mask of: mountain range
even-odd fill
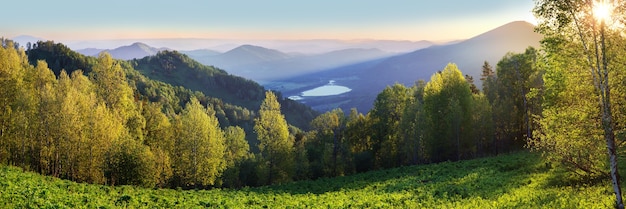
[[[261,83],[265,83],[321,71],[368,60],[390,56],[394,54],[374,48],[365,49],[361,48],[352,48],[311,55],[296,53],[287,53],[258,46],[248,45],[243,45],[224,53],[213,56],[196,56],[189,54],[189,56],[206,65],[213,65],[223,69],[226,69],[229,73],[251,79]]]
[[[375,48],[349,48],[318,54],[288,53],[277,50],[254,45],[242,45],[222,53],[214,50],[206,49],[201,49],[185,51],[180,52],[203,64],[218,67],[222,69],[226,69],[231,74],[244,77],[261,83],[265,83],[297,76],[321,71],[368,60],[391,56],[395,54]],[[123,46],[113,49],[107,49],[87,48],[76,51],[82,54],[89,56],[96,56],[101,52],[105,51],[111,54],[113,58],[126,60],[137,59],[155,55],[160,51],[171,50],[167,48],[156,48],[143,43],[138,42],[127,46]]]
[[[409,86],[419,79],[428,80],[432,74],[442,69],[449,63],[455,63],[463,73],[475,77],[476,85],[480,86],[480,75],[483,62],[488,61],[493,67],[507,52],[523,52],[528,46],[538,47],[542,36],[534,31],[534,26],[528,22],[516,21],[502,26],[469,39],[441,44],[425,41],[386,41],[364,40],[351,42],[332,40],[316,40],[275,42],[269,41],[254,43],[265,44],[263,46],[250,44],[234,46],[223,42],[222,47],[229,47],[229,50],[221,51],[219,47],[190,50],[181,50],[180,52],[205,65],[213,66],[223,69],[229,73],[259,82],[267,88],[283,92],[283,96],[301,96],[301,92],[331,83],[349,88],[349,92],[332,96],[302,97],[301,101],[317,110],[324,111],[339,107],[346,109],[355,107],[364,113],[370,109],[377,94],[384,88],[397,82]],[[127,60],[153,56],[159,52],[170,49],[165,47],[157,48],[141,42],[137,42],[130,45],[109,49],[88,48],[76,51],[86,55],[94,56],[103,51],[108,51],[114,58]],[[184,39],[181,44],[199,43],[204,40],[207,45],[208,40]],[[307,47],[313,49],[308,51],[293,51]],[[171,40],[160,40],[163,45]],[[264,46],[275,46],[276,48],[269,48]],[[316,50],[320,53],[310,53]],[[23,37],[33,39],[34,37]]]
[[[127,60],[143,58],[143,57],[156,55],[159,51],[171,50],[167,48],[156,48],[140,42],[136,42],[128,46],[122,46],[111,50],[107,49],[88,48],[84,49],[76,50],[78,52],[84,55],[91,56],[96,56],[100,53],[104,51],[108,52],[113,58],[118,59]]]
[[[507,24],[464,41],[453,44],[443,45],[437,45],[407,53],[387,58],[369,60],[367,61],[288,79],[266,85],[269,88],[281,91],[287,96],[294,95],[300,95],[302,91],[325,85],[332,79],[336,85],[348,87],[352,91],[336,96],[310,97],[303,98],[303,102],[318,110],[324,111],[338,107],[345,109],[355,107],[364,112],[368,111],[372,106],[377,94],[386,87],[395,83],[400,83],[410,86],[420,79],[428,81],[433,74],[441,70],[449,63],[455,63],[463,73],[474,77],[477,82],[481,73],[483,62],[488,61],[494,68],[498,61],[508,52],[522,52],[529,46],[538,47],[542,36],[534,31],[534,25],[527,22],[519,21]],[[479,87],[481,83],[476,83]]]

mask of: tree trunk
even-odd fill
[[[602,107],[602,119],[604,131],[604,135],[607,145],[607,149],[609,154],[610,166],[610,175],[612,179],[612,184],[616,197],[616,207],[620,209],[624,209],[621,188],[619,171],[618,170],[618,158],[616,148],[614,129],[610,99],[610,92],[608,68],[608,62],[606,54],[605,33],[605,22],[601,21],[601,41],[602,63],[602,69],[598,69],[601,76],[600,78],[600,96]]]

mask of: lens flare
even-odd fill
[[[606,1],[602,0],[603,1],[595,1],[593,7],[593,14],[596,20],[601,21],[607,21],[611,19],[612,12],[613,8],[612,4]]]

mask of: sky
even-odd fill
[[[21,35],[27,35],[54,40],[100,40],[123,39],[190,38],[225,39],[286,40],[329,39],[354,40],[363,39],[392,40],[419,40],[444,41],[466,39],[513,21],[523,20],[534,23],[534,18],[532,14],[534,0],[335,0],[314,0],[308,1],[286,0],[105,0],[13,0],[2,3],[3,10],[0,14],[0,37],[10,38]]]

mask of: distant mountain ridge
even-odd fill
[[[258,46],[250,45],[242,45],[224,53],[219,55],[215,56],[211,61],[214,65],[222,67],[224,69],[229,69],[232,67],[244,65],[258,64],[266,62],[271,62],[291,58],[291,56],[287,54],[274,49],[270,49]]]
[[[156,55],[160,51],[168,50],[168,48],[158,48],[152,47],[144,43],[137,42],[127,46],[123,46],[113,49],[105,49],[89,48],[77,50],[76,51],[84,55],[89,56],[96,56],[100,53],[104,51],[108,52],[113,58],[118,59],[127,60],[143,58],[143,57]]]
[[[539,34],[534,32],[534,25],[523,21],[516,21],[504,25],[464,41],[454,44],[434,46],[409,53],[381,59],[368,61],[286,80],[268,88],[273,88],[284,92],[287,96],[296,95],[307,88],[314,87],[330,80],[334,80],[352,89],[349,93],[334,97],[318,97],[302,100],[316,109],[323,111],[337,107],[345,109],[355,107],[364,112],[370,110],[377,94],[388,85],[392,85],[397,82],[410,86],[420,79],[428,81],[431,75],[442,69],[449,63],[455,63],[463,73],[474,77],[480,87],[479,79],[483,62],[488,61],[494,68],[498,62],[507,52],[523,52],[528,46],[539,47],[539,42],[543,37]],[[299,84],[298,88],[288,89],[289,84]]]
[[[408,76],[396,77],[400,83],[411,84],[416,80],[411,78],[427,79],[435,72],[442,69],[446,65],[451,62],[455,63],[465,74],[469,74],[475,78],[479,78],[483,62],[488,61],[494,66],[508,52],[523,52],[528,46],[539,47],[539,42],[543,37],[539,34],[534,32],[534,25],[524,21],[516,21],[504,25],[469,39],[456,44],[440,46],[435,46],[391,58],[366,71],[365,74],[382,71],[381,70],[393,71],[390,75],[402,74]]]
[[[208,49],[200,49],[180,52],[203,64],[221,68],[232,74],[244,77],[259,82],[270,82],[276,80],[329,69],[345,65],[378,58],[390,56],[394,54],[375,48],[348,48],[315,55],[296,53],[286,53],[275,49],[271,49],[254,45],[246,44],[234,48],[223,53]],[[113,58],[126,60],[139,59],[148,56],[156,55],[158,52],[171,49],[153,47],[143,43],[138,42],[127,46],[122,46],[111,50],[105,49],[90,48],[75,50],[84,55],[91,56],[95,56],[104,51],[109,52]]]
[[[206,65],[212,65],[226,70],[230,73],[260,82],[268,82],[333,68],[344,65],[382,57],[390,56],[393,54],[374,48],[365,49],[357,48],[351,48],[328,52],[327,53],[311,55],[294,53],[290,54],[273,49],[269,49],[264,47],[251,45],[242,45],[224,53],[212,56],[205,56],[188,54],[189,56]]]
[[[191,51],[201,49],[207,49],[222,53],[243,45],[248,45],[261,46],[265,48],[273,49],[290,54],[295,53],[309,55],[321,54],[350,48],[377,48],[383,51],[394,53],[405,53],[428,47],[437,44],[444,44],[423,40],[418,41],[404,40],[374,40],[364,39],[352,40],[330,39],[290,40],[250,40],[228,39],[179,38],[166,38],[162,39],[121,39],[99,40],[84,40],[68,42],[68,46],[74,50],[79,50],[87,48],[112,49],[122,46],[130,45],[137,42],[144,43],[151,46],[157,46],[164,47],[181,51]]]

